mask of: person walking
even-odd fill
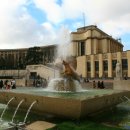
[[[96,88],[96,83],[94,79],[93,84],[93,88]]]
[[[101,84],[99,80],[98,83],[98,88],[101,88]]]

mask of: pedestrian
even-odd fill
[[[104,83],[102,80],[101,85],[101,89],[104,89],[105,88]]]
[[[3,87],[3,80],[0,80],[0,89],[4,88]]]
[[[16,82],[14,78],[11,82],[12,89],[16,89]]]
[[[101,88],[101,84],[99,80],[98,83],[98,88]]]
[[[96,88],[96,83],[94,79],[93,84],[93,88]]]

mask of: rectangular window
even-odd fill
[[[99,61],[95,61],[95,71],[99,71]]]
[[[85,42],[81,42],[81,56],[84,55],[85,55]]]
[[[86,55],[85,54],[85,42],[83,41],[81,42],[79,42],[78,45],[78,52],[80,56]]]
[[[122,59],[122,69],[124,70],[128,70],[128,63],[127,59]]]
[[[117,60],[112,60],[112,70],[115,70],[116,68],[116,66]]]
[[[87,71],[91,71],[91,66],[90,62],[87,62]]]
[[[106,60],[104,61],[103,62],[103,70],[106,71],[108,70],[108,61]]]

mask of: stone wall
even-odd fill
[[[50,79],[54,78],[55,77],[59,77],[59,71],[54,68],[55,69],[46,66],[44,65],[28,65],[26,68],[26,69],[29,75],[31,72],[36,72],[37,74],[38,75],[43,78]]]
[[[25,77],[26,74],[26,70],[0,70],[0,76],[7,76],[20,77]]]
[[[114,80],[113,83],[113,88],[116,90],[126,90],[130,91],[130,80]]]
[[[73,119],[78,119],[87,116],[88,114],[92,114],[101,110],[107,109],[118,104],[122,102],[121,98],[122,98],[125,96],[130,97],[130,92],[128,91],[116,91],[110,94],[99,95],[82,99],[67,98],[53,97],[48,97],[31,94],[24,93],[18,92],[10,92],[6,90],[7,91],[0,91],[0,103],[5,103],[6,105],[8,101],[13,97],[15,97],[15,98],[8,106],[17,108],[16,107],[21,100],[25,99],[25,102],[19,107],[24,110],[27,111],[30,105],[35,101],[37,101],[37,103],[32,107],[32,111],[36,112],[38,114],[43,114],[47,113],[52,114],[63,117],[65,117]]]

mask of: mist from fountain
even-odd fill
[[[11,101],[15,99],[15,97],[12,97],[7,103],[7,104],[2,113],[0,117],[1,122],[3,117],[3,116],[5,112],[8,107],[8,105],[9,105]]]
[[[56,91],[61,92],[71,92],[69,91],[77,92],[81,92],[82,90],[82,88],[80,84],[77,80],[71,79],[73,80],[68,80],[67,82],[67,79],[63,78],[54,78],[56,79],[52,79],[49,83],[47,88],[46,91],[53,92],[58,92]]]
[[[71,45],[71,41],[69,29],[68,29],[64,26],[61,31],[59,37],[59,42],[57,51],[57,55],[55,60],[53,64],[54,64],[54,79],[53,79],[50,81],[46,90],[48,91],[55,92],[78,92],[82,91],[82,88],[79,81],[80,78],[79,77],[75,70],[76,70],[77,62],[76,64],[76,59],[73,55],[72,57]],[[59,73],[61,74],[57,75],[60,77],[56,77],[55,70],[55,68],[59,69]]]
[[[14,121],[14,119],[18,110],[20,106],[25,100],[26,99],[22,99],[19,103],[18,106],[17,106],[12,118],[12,122],[11,120],[12,124]]]

